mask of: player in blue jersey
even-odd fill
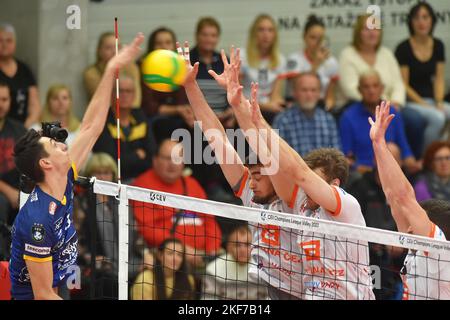
[[[33,182],[35,186],[28,199],[17,215],[12,230],[12,245],[10,269],[13,299],[62,299],[58,295],[58,287],[63,284],[68,268],[75,264],[77,256],[77,237],[73,222],[73,183],[77,177],[76,167],[82,167],[88,155],[104,127],[110,104],[110,99],[116,70],[121,68],[135,60],[140,51],[139,45],[143,42],[143,35],[139,34],[130,45],[123,48],[118,55],[112,58],[108,63],[100,83],[85,113],[77,138],[69,151],[65,144],[34,130],[27,132],[17,143],[14,150],[16,166],[20,172]]]

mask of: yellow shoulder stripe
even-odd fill
[[[45,262],[52,261],[52,256],[47,257],[43,258],[39,258],[26,255],[23,255],[23,259],[26,260],[32,261],[35,262]]]

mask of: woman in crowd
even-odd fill
[[[99,38],[96,53],[96,62],[84,71],[84,83],[89,100],[93,95],[101,79],[107,63],[115,54],[115,36],[113,32],[104,32]],[[140,71],[137,65],[134,63],[124,68],[122,72],[126,73],[134,79],[136,91],[135,99],[133,103],[133,107],[139,107],[141,103]]]
[[[55,84],[48,89],[44,108],[41,119],[42,122],[52,122],[57,121],[61,123],[61,127],[66,129],[68,132],[68,136],[66,142],[69,146],[74,140],[80,125],[80,121],[73,113],[73,105],[72,94],[70,88],[63,84]],[[38,131],[41,127],[40,123],[34,126]]]
[[[168,238],[159,246],[154,259],[155,262],[153,266],[147,266],[145,270],[138,275],[131,289],[131,300],[191,300],[195,298],[195,285],[194,276],[188,271],[186,262],[184,246],[180,240],[172,238]]]
[[[440,139],[441,135],[446,119],[450,119],[450,104],[444,101],[445,81],[445,58],[444,45],[442,41],[433,37],[433,33],[436,22],[436,16],[431,6],[425,2],[421,2],[414,6],[410,11],[408,18],[408,25],[410,37],[399,44],[396,50],[396,56],[401,67],[401,73],[407,90],[408,106],[420,113],[423,118],[427,120],[427,126],[425,132],[425,148],[434,141]]]
[[[279,112],[283,111],[285,102],[282,96],[282,76],[286,70],[286,60],[279,50],[278,32],[276,23],[272,17],[266,14],[260,14],[254,21],[250,28],[246,50],[241,50],[241,57],[242,61],[241,70],[241,81],[244,88],[244,94],[248,99],[250,95],[251,82],[258,82],[259,86],[258,101],[265,117],[270,124],[273,119]]]
[[[151,89],[141,80],[142,96],[142,108],[146,115],[151,119],[153,132],[158,143],[170,137],[173,131],[178,128],[184,128],[188,129],[193,127],[194,121],[194,117],[186,96],[184,88],[181,87],[173,92],[161,92]],[[175,51],[176,36],[172,30],[165,27],[160,27],[152,32],[148,40],[148,48],[145,56],[156,50],[161,49]]]
[[[336,84],[339,78],[339,65],[337,59],[330,54],[328,39],[325,34],[326,31],[324,23],[314,15],[310,15],[305,25],[303,35],[304,47],[303,51],[293,53],[289,56],[287,64],[287,77],[292,77],[303,72],[315,72],[320,76],[322,90],[321,97],[327,110],[329,110],[334,107],[336,102],[335,93]],[[291,91],[288,87],[288,92],[292,92]],[[288,93],[288,96],[292,95]]]
[[[423,201],[431,199],[436,199],[450,201],[450,142],[435,141],[428,147],[424,157],[424,164],[425,172],[421,178],[419,178],[414,187],[416,195],[417,201]]]

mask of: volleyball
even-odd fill
[[[142,68],[143,80],[148,87],[157,91],[166,92],[171,92],[179,88],[179,86],[183,84],[186,74],[186,67],[184,59],[174,52],[169,50],[164,50],[160,49],[152,52],[145,57],[142,64]]]

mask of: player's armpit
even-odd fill
[[[49,261],[36,261],[37,257],[32,259],[25,259],[31,282],[34,296],[35,300],[63,300],[55,292],[52,287],[53,279],[53,269],[51,260]]]

